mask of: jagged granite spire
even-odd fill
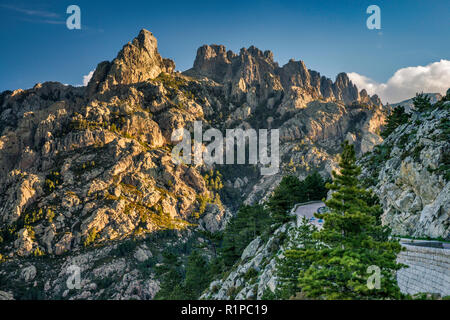
[[[303,61],[296,61],[292,59],[281,68],[273,59],[273,54],[270,50],[264,52],[253,46],[242,48],[238,54],[226,50],[224,45],[204,45],[198,49],[196,58],[192,68],[183,73],[195,77],[206,77],[223,84],[228,83],[230,87],[230,94],[241,100],[248,92],[248,88],[258,86],[260,92],[249,93],[264,98],[273,95],[272,91],[280,92],[280,88],[291,96],[302,96],[302,101],[305,102],[321,98],[327,100],[335,100],[342,101],[346,104],[351,104],[355,102],[361,102],[380,105],[378,98],[372,99],[365,93],[362,101],[357,88],[350,80],[346,73],[341,73],[337,75],[335,82],[323,76],[318,72],[308,69]],[[250,105],[261,102],[251,97]]]
[[[111,62],[106,61],[99,64],[91,80],[88,85],[88,92],[93,93],[98,90],[102,91],[115,85],[122,84],[128,84],[140,82],[156,78],[162,72],[173,72],[176,63],[169,59],[163,59],[158,52],[157,44],[157,40],[151,32],[142,28],[138,36],[124,46],[115,59]]]

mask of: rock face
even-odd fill
[[[384,120],[384,110],[377,99],[357,90],[345,74],[339,74],[335,82],[307,69],[302,61],[292,61],[280,68],[269,51],[264,52],[254,47],[244,49],[237,55],[220,46],[204,46],[199,49],[193,68],[182,74],[174,72],[175,64],[159,55],[155,36],[143,29],[133,41],[125,45],[113,61],[100,63],[87,87],[74,87],[48,81],[27,90],[6,91],[0,94],[0,258],[0,283],[8,283],[7,291],[13,291],[16,284],[26,278],[34,288],[29,294],[42,294],[33,298],[92,299],[152,299],[159,289],[159,280],[154,267],[162,262],[165,250],[176,250],[181,263],[196,240],[195,230],[214,232],[221,230],[242,202],[255,203],[266,197],[284,174],[289,173],[303,177],[315,168],[326,176],[336,166],[336,156],[344,139],[352,139],[359,153],[367,152],[383,140],[376,134]],[[223,131],[232,128],[280,128],[280,171],[272,176],[259,176],[257,165],[224,170],[223,181],[229,181],[221,192],[205,178],[210,169],[220,170],[202,165],[175,164],[171,159],[172,131],[182,127],[191,130],[195,120],[203,121],[205,129],[213,127]],[[66,283],[72,265],[79,267],[83,275],[80,290],[72,291]],[[21,291],[12,293],[16,299],[27,298]],[[266,271],[264,280],[270,282],[270,272]],[[254,297],[262,295],[257,289]]]
[[[363,176],[373,187],[374,192],[379,196],[384,209],[383,220],[385,224],[391,227],[394,234],[404,236],[439,238],[450,239],[450,177],[448,169],[450,162],[450,144],[448,134],[449,104],[448,100],[437,107],[430,113],[414,113],[411,122],[399,127],[373,152],[366,155],[360,162],[364,167]]]
[[[193,68],[185,72],[186,75],[207,77],[222,84],[226,84],[226,95],[230,96],[236,101],[245,101],[253,108],[270,98],[269,104],[280,103],[287,108],[294,96],[294,107],[301,108],[307,103],[320,98],[329,101],[341,101],[348,105],[356,102],[362,102],[372,105],[382,105],[377,97],[370,98],[365,90],[361,98],[356,86],[350,81],[346,73],[338,74],[334,83],[329,79],[312,70],[307,69],[303,61],[290,60],[287,64],[281,67],[273,59],[273,53],[269,51],[262,51],[253,46],[241,49],[239,55],[227,50],[223,45],[204,45],[198,49]]]
[[[382,222],[391,228],[394,235],[416,237],[425,237],[450,239],[450,170],[450,139],[448,130],[450,123],[450,89],[446,97],[435,104],[431,112],[415,113],[409,123],[399,127],[371,152],[365,154],[358,162],[362,167],[361,180],[366,186],[370,186],[380,199],[384,210]],[[235,265],[221,278],[215,279],[200,298],[221,300],[240,299],[260,299],[269,298],[277,289],[276,260],[282,257],[282,251],[298,243],[293,221],[280,226],[268,239],[262,240],[259,236],[250,242]],[[403,293],[413,294],[426,292],[445,296],[449,295],[448,268],[448,250],[441,248],[429,248],[412,241],[402,245],[407,248],[398,255],[398,262],[407,264],[409,268],[400,269],[397,274],[398,283]],[[354,143],[360,140],[348,133],[346,139]]]
[[[212,120],[213,126],[225,129],[231,127],[252,128],[280,128],[282,169],[279,174],[263,177],[243,190],[247,204],[263,199],[287,172],[293,173],[304,179],[311,168],[318,169],[324,176],[329,174],[336,164],[334,157],[339,151],[342,141],[351,136],[358,152],[363,153],[367,152],[382,141],[378,133],[385,120],[385,111],[378,96],[370,97],[364,89],[360,93],[345,73],[339,73],[335,82],[306,67],[305,62],[292,60],[281,67],[274,61],[272,52],[259,50],[253,46],[241,49],[238,55],[228,50],[222,45],[204,45],[198,49],[193,67],[183,73],[188,76],[213,80],[215,90],[221,94],[220,100],[211,107],[215,115]],[[209,109],[203,108],[207,117],[210,113]]]
[[[282,252],[296,245],[294,240],[298,236],[296,226],[300,221],[286,223],[280,227],[267,239],[255,238],[244,250],[239,260],[232,269],[224,278],[214,280],[199,299],[223,300],[255,300],[268,299],[269,295],[274,293],[278,285],[276,271],[277,259],[282,258]]]
[[[5,128],[1,137],[0,162],[2,183],[0,185],[2,205],[0,209],[0,220],[7,227],[17,228],[11,232],[17,233],[12,252],[24,257],[38,251],[59,255],[83,245],[83,239],[91,235],[100,241],[108,241],[123,238],[141,230],[153,231],[168,227],[181,228],[196,207],[196,195],[210,194],[199,172],[185,166],[175,166],[170,159],[170,151],[164,148],[173,128],[170,123],[175,116],[179,123],[202,116],[201,108],[190,100],[191,106],[180,110],[169,103],[164,87],[159,83],[151,84],[141,91],[131,86],[121,91],[108,91],[91,99],[82,99],[68,95],[45,108],[24,113],[20,107],[16,112],[17,128],[6,127],[7,122],[2,122]],[[28,91],[14,93],[7,97],[3,105],[4,109],[12,111],[17,95],[27,96],[36,95],[38,103],[44,99],[41,92],[45,86]],[[149,111],[154,107],[145,103],[146,95],[159,95],[162,102],[158,107],[165,112],[152,118]],[[55,87],[56,94],[61,88]]]
[[[211,283],[208,289],[199,299],[216,300],[251,300],[258,299],[260,301],[267,289],[274,293],[277,284],[275,273],[276,260],[275,259],[278,247],[279,238],[276,237],[287,230],[278,230],[273,237],[266,243],[262,244],[260,239],[256,238],[246,249],[241,258],[241,264],[240,262],[234,271],[233,269],[226,278],[220,280],[216,280]]]
[[[8,292],[0,291],[0,300],[14,300],[13,294]]]
[[[172,73],[175,69],[175,65],[173,61],[169,59],[163,59],[158,52],[157,44],[157,40],[152,33],[142,28],[139,34],[132,42],[125,45],[114,60],[111,63],[105,62],[100,63],[95,71],[91,80],[88,85],[88,92],[94,92],[98,90],[102,92],[111,87],[120,84],[124,85],[136,83],[154,79],[162,72]]]

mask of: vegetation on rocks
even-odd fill
[[[290,214],[293,204],[326,198],[325,179],[335,166],[341,142],[348,138],[354,142],[356,154],[368,152],[383,140],[377,134],[386,117],[379,98],[359,91],[344,72],[332,81],[307,68],[302,61],[291,61],[280,68],[270,51],[263,52],[252,46],[235,54],[220,46],[204,46],[199,49],[193,68],[183,73],[174,72],[175,63],[158,55],[156,38],[148,31],[142,30],[137,37],[125,45],[114,60],[99,63],[87,87],[72,87],[49,81],[26,90],[8,91],[0,94],[0,239],[0,285],[16,299],[42,298],[49,299],[136,299],[199,298],[214,280],[220,298],[228,292],[231,297],[252,299],[263,297],[263,286],[275,287],[273,269],[277,257],[288,244],[290,229],[302,235],[286,255],[291,264],[285,269],[293,274],[309,265],[298,265],[296,250],[313,244],[308,230],[294,228]],[[417,111],[408,122],[404,113],[394,113],[388,121],[387,130],[393,131],[368,158],[370,165],[363,174],[362,181],[371,180],[373,187],[385,179],[378,189],[390,186],[391,195],[418,211],[434,200],[433,209],[424,216],[438,218],[419,228],[435,238],[447,236],[439,209],[445,201],[443,190],[444,177],[448,177],[448,97],[422,112]],[[195,120],[222,130],[233,128],[280,128],[280,171],[272,176],[261,176],[259,165],[218,165],[176,164],[171,160],[172,132],[177,128],[191,129]],[[79,265],[83,271],[83,286],[81,290],[68,289],[65,280],[70,265]],[[421,199],[394,188],[404,185],[426,186],[430,191]],[[219,286],[220,281],[238,273],[240,280],[222,290]],[[286,274],[286,287],[282,289],[284,298],[294,293],[293,280]],[[430,176],[419,183],[408,178]],[[407,230],[398,230],[397,234],[413,233],[409,224]],[[373,202],[368,195],[364,200],[371,209]],[[437,200],[428,195],[443,194]]]
[[[367,199],[369,195],[365,189],[361,188],[358,179],[361,170],[356,164],[355,152],[352,145],[344,144],[339,166],[341,173],[333,172],[333,183],[326,186],[333,191],[331,199],[325,202],[330,211],[316,216],[325,220],[323,229],[313,234],[314,239],[320,242],[320,249],[305,249],[300,256],[312,261],[311,266],[299,272],[299,286],[302,294],[309,298],[330,299],[397,299],[402,296],[396,282],[395,271],[403,267],[396,263],[396,258],[401,249],[400,244],[394,240],[389,240],[389,230],[381,225],[379,218],[380,207],[369,203]],[[379,288],[369,288],[368,283],[368,272],[370,266],[376,266],[381,269],[381,283]]]
[[[428,110],[431,109],[432,105],[430,102],[430,97],[422,93],[417,93],[415,97],[413,99],[413,103],[415,110],[419,112],[423,112]]]
[[[301,181],[296,177],[292,175],[288,175],[283,177],[280,183],[274,191],[272,195],[267,202],[267,205],[272,214],[272,218],[277,222],[284,223],[293,217],[288,214],[291,208],[297,203],[299,203],[316,200],[321,200],[326,196],[327,192],[324,181],[320,174],[316,171],[313,172],[305,178],[305,180]]]
[[[382,130],[380,135],[384,138],[385,138],[391,134],[397,127],[408,122],[410,118],[410,114],[409,114],[405,112],[405,108],[402,106],[401,106],[394,108],[394,109],[391,114],[388,115],[384,129]]]
[[[217,279],[217,274],[221,274],[225,278],[230,274],[236,265],[243,262],[240,259],[244,251],[251,241],[255,239],[260,238],[266,241],[271,237],[273,233],[279,226],[282,221],[288,221],[292,219],[290,213],[294,204],[311,200],[317,200],[322,198],[326,195],[325,182],[317,172],[310,174],[303,181],[294,176],[285,176],[269,198],[264,204],[246,205],[241,206],[235,217],[228,223],[224,231],[220,233],[220,237],[212,237],[212,235],[205,235],[211,243],[215,244],[217,255],[210,260],[208,266],[211,280]],[[258,271],[252,268],[245,273],[244,278],[250,282],[254,281],[258,275]],[[229,289],[229,294],[234,297],[239,292],[238,288],[234,287]],[[207,282],[203,289],[198,291],[197,299],[206,288]],[[274,245],[273,251],[275,252],[279,249]],[[296,192],[292,192],[293,187],[297,188]],[[188,267],[185,272],[190,272]],[[286,192],[289,188],[290,192]]]

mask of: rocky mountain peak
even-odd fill
[[[281,68],[278,73],[281,77],[281,81],[284,87],[295,86],[309,88],[311,85],[311,77],[309,72],[304,62],[300,60],[296,62],[294,59],[290,59],[288,63]]]
[[[175,66],[173,62],[160,56],[156,39],[150,31],[142,30],[135,39],[125,44],[114,60],[100,63],[87,87],[73,87],[51,82],[40,84],[31,89],[0,93],[0,235],[4,240],[0,245],[0,254],[8,258],[6,269],[18,271],[8,274],[7,282],[17,299],[16,289],[23,284],[18,275],[25,264],[34,260],[36,255],[45,255],[50,267],[37,266],[37,288],[45,287],[45,298],[79,298],[150,299],[155,296],[162,278],[146,263],[165,263],[162,253],[174,243],[180,246],[197,241],[196,228],[210,232],[222,230],[241,202],[254,203],[267,196],[286,173],[302,176],[314,168],[326,175],[335,168],[335,159],[343,139],[350,139],[362,154],[382,141],[376,133],[384,121],[385,114],[381,108],[370,108],[362,104],[347,108],[343,102],[335,102],[335,95],[350,102],[359,93],[344,73],[335,82],[306,67],[305,62],[293,60],[280,68],[273,58],[273,53],[251,46],[234,53],[221,45],[205,45],[198,49],[193,68],[182,74],[172,72]],[[174,129],[184,127],[191,131],[194,121],[200,121],[223,132],[228,128],[278,128],[280,133],[280,172],[274,175],[261,177],[255,169],[232,165],[227,171],[218,166],[213,174],[207,166],[176,165],[172,162],[170,138]],[[73,261],[79,261],[86,287],[96,286],[99,279],[116,278],[105,286],[106,290],[89,289],[73,292],[66,290],[65,278],[60,276]],[[218,176],[224,183],[222,187],[216,188]],[[366,91],[367,105],[371,100]]]
[[[359,101],[360,98],[357,87],[351,81],[346,73],[340,73],[336,76],[336,80],[334,84],[334,90],[333,88],[334,94],[336,99],[343,101],[347,103],[350,103],[354,101]]]
[[[137,37],[132,42],[135,46],[140,48],[144,48],[151,52],[157,53],[157,40],[151,32],[145,29],[142,29],[139,33]]]
[[[343,72],[341,72],[336,76],[336,80],[335,83],[337,86],[344,87],[351,85],[353,85],[350,80],[347,74]]]
[[[121,84],[130,84],[144,81],[154,79],[162,72],[172,73],[175,68],[175,63],[169,59],[163,59],[158,52],[157,40],[151,32],[144,29],[142,29],[137,37],[125,45],[112,62],[103,62],[98,65],[91,80],[88,85],[88,93],[92,94],[98,91],[103,91],[113,86]]]
[[[216,59],[219,61],[225,61],[229,63],[229,61],[227,58],[227,52],[225,46],[221,45],[211,44],[213,45],[204,45],[197,50],[197,55],[193,65],[196,67],[201,67],[203,62],[204,63],[209,60]]]
[[[252,45],[248,48],[242,48],[238,55],[226,49],[224,45],[204,45],[198,49],[193,68],[183,72],[187,75],[195,77],[206,77],[223,84],[228,84],[229,91],[225,93],[240,103],[245,98],[250,106],[255,107],[260,104],[269,96],[279,96],[279,92],[283,91],[288,94],[286,98],[299,97],[301,101],[294,103],[295,108],[302,107],[309,101],[321,98],[328,101],[341,101],[346,104],[351,104],[355,102],[362,102],[367,104],[381,106],[381,103],[378,98],[372,99],[365,91],[361,97],[356,86],[350,80],[346,73],[341,73],[337,75],[335,82],[323,76],[318,72],[308,69],[303,61],[291,59],[288,63],[281,67],[275,62],[271,51],[263,51]],[[253,87],[253,92],[249,91]]]
[[[205,76],[214,79],[212,80],[220,81],[225,75],[227,70],[227,66],[232,63],[230,60],[236,55],[230,51],[227,52],[225,46],[221,45],[205,45],[197,49],[197,55],[195,60],[193,69],[197,71],[199,75]]]
[[[273,53],[269,50],[264,51],[264,52],[258,48],[254,47],[256,46],[251,45],[248,49],[244,48],[241,49],[240,53],[241,55],[248,54],[256,58],[264,59],[268,59],[268,60],[273,62]]]

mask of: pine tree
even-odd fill
[[[276,222],[283,223],[287,222],[292,218],[289,214],[290,211],[295,204],[298,203],[307,201],[307,197],[304,183],[302,182],[296,177],[292,175],[288,175],[283,177],[279,185],[275,189],[272,195],[267,202],[267,206],[268,206],[273,218]]]
[[[319,173],[319,172],[315,170],[315,171],[306,177],[304,181],[304,186],[306,194],[307,201],[320,200],[321,200],[326,197],[328,191],[325,186],[325,183],[322,177]]]
[[[405,112],[405,108],[402,106],[401,106],[394,108],[394,109],[391,114],[388,115],[385,126],[380,135],[384,138],[386,138],[398,127],[403,124],[408,122],[410,115]]]
[[[212,232],[205,230],[198,231],[204,240],[205,240],[205,244],[199,244],[198,247],[201,248],[205,248],[205,247],[209,248],[212,252],[215,259],[217,256],[217,250],[219,247],[223,239],[223,232],[221,231]]]
[[[430,103],[431,98],[427,95],[422,92],[421,94],[417,93],[415,97],[413,99],[413,103],[416,111],[421,112],[428,110],[431,106],[431,101]]]
[[[304,218],[300,226],[290,230],[290,234],[291,242],[284,251],[282,256],[277,259],[276,272],[278,284],[275,294],[275,299],[289,299],[295,296],[299,290],[298,285],[298,275],[300,271],[309,268],[312,262],[305,254],[305,250],[317,248],[317,241],[311,237],[316,228],[316,227],[308,223],[308,219]]]
[[[326,186],[333,191],[332,198],[325,202],[330,211],[316,216],[325,220],[322,230],[313,234],[314,238],[321,242],[320,249],[307,249],[302,255],[313,262],[310,267],[299,272],[299,285],[303,295],[309,298],[330,299],[377,299],[400,298],[401,294],[396,281],[395,271],[403,267],[396,263],[396,258],[401,249],[399,241],[389,240],[387,230],[377,221],[380,211],[380,207],[368,202],[370,193],[359,186],[358,176],[361,170],[356,164],[354,147],[345,141],[339,164],[341,173],[333,172],[333,183]],[[381,288],[370,289],[368,285],[368,279],[371,275],[368,271],[368,266],[378,266],[381,270]]]
[[[202,292],[208,285],[210,281],[209,274],[208,261],[200,254],[199,250],[194,250],[189,256],[186,268],[186,272],[184,284],[185,292],[185,299],[198,299]]]
[[[161,283],[160,289],[155,296],[155,300],[164,300],[168,299],[173,300],[183,299],[184,292],[184,288],[182,288],[183,275],[182,274],[181,263],[176,255],[171,252],[163,252],[163,263],[157,267],[155,271],[158,275]]]
[[[266,211],[262,205],[256,205],[252,206],[244,205],[239,210],[235,218],[230,221],[224,233],[223,238],[222,246],[220,250],[220,254],[223,259],[225,266],[232,266],[240,257],[244,249],[252,240],[268,231],[269,228],[272,221],[267,210]]]

